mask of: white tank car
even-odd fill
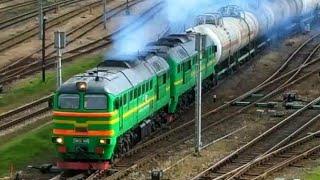
[[[302,0],[303,4],[302,2],[303,6],[302,11],[302,15],[305,14],[307,14],[314,10],[316,8],[317,8],[320,2],[319,0]]]
[[[264,35],[274,27],[282,23],[286,20],[289,20],[294,17],[300,16],[303,10],[303,0],[283,0],[274,2],[274,0],[268,0],[270,1],[266,1],[260,5],[257,11],[257,17],[259,21],[260,26],[259,33],[260,35]]]
[[[281,0],[283,1],[278,1],[275,3],[270,2],[272,1],[267,2],[269,1],[266,2],[266,6],[270,6],[270,8],[272,9],[271,13],[272,11],[274,18],[275,16],[273,25],[277,25],[283,22],[283,21],[288,19],[290,14],[290,9],[289,5],[288,5],[286,0]]]
[[[188,32],[193,32],[205,34],[212,39],[217,48],[216,58],[218,62],[223,61],[244,47],[249,44],[249,42],[261,35],[265,34],[277,25],[284,22],[285,19],[298,17],[315,9],[320,2],[320,0],[269,0],[262,2],[260,0],[259,10],[254,14],[248,11],[242,11],[233,6],[221,10],[222,17],[217,20],[217,15],[207,14],[201,16],[198,20],[198,25],[188,30]],[[222,12],[228,13],[227,17]]]
[[[275,18],[272,7],[270,6],[266,3],[259,5],[259,16],[257,16],[257,17],[259,24],[259,35],[263,35],[270,31],[273,26],[274,28],[275,22],[276,16]]]
[[[259,32],[259,23],[257,18],[252,13],[248,12],[244,12],[238,17],[224,17],[222,21],[218,24],[214,23],[208,23],[202,24],[191,29],[189,31],[202,33],[208,35],[212,39],[214,43],[217,47],[217,51],[216,56],[217,60],[223,60],[236,52],[240,49],[247,45],[250,41],[256,38]],[[210,14],[206,14],[207,18],[209,18]]]
[[[294,16],[301,15],[303,11],[303,1],[305,0],[286,0],[290,7],[291,12],[291,16]]]

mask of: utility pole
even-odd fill
[[[130,15],[129,6],[129,0],[127,0],[126,3],[126,15]]]
[[[93,6],[89,5],[89,14],[92,15],[92,7]]]
[[[62,84],[62,61],[62,48],[63,50],[66,46],[66,34],[67,33],[58,31],[54,33],[55,47],[57,50],[57,88],[59,88]]]
[[[196,70],[196,89],[195,87],[196,95],[196,106],[195,113],[196,111],[195,118],[196,121],[195,126],[195,153],[200,156],[200,152],[202,147],[201,133],[202,127],[201,128],[202,122],[202,79],[201,66],[201,62],[203,58],[203,54],[206,48],[206,35],[202,35],[198,32],[196,35],[196,42],[195,48],[199,55],[198,57],[197,55]]]
[[[38,16],[39,20],[39,39],[41,40],[43,36],[42,32],[43,34],[43,4],[42,0],[38,0],[39,12],[38,11],[39,17]]]
[[[202,104],[201,103],[202,99],[201,95],[202,91],[202,86],[201,67],[201,63],[203,47],[204,42],[203,41],[204,38],[202,38],[203,36],[199,33],[198,32],[195,36],[196,38],[195,45],[195,49],[198,53],[199,55],[197,59],[196,66],[196,85],[195,92],[196,98],[195,121],[195,152],[198,156],[200,154],[201,146],[202,146],[201,137],[201,110],[202,112],[201,108]]]
[[[43,24],[42,22],[43,26],[42,39],[42,82],[45,82],[46,77],[45,74],[45,53],[46,55],[45,48],[46,35],[45,33],[46,27],[46,23],[47,17],[46,19],[46,14],[47,13],[43,12]]]
[[[103,21],[105,31],[107,28],[107,16],[106,12],[107,14],[106,9],[106,0],[102,0],[103,2]]]
[[[58,48],[57,51],[58,49],[57,53],[58,51],[57,55],[58,54],[57,69],[57,88],[59,88],[62,84],[62,49]]]
[[[57,0],[54,0],[55,6],[55,13],[58,13],[59,9],[59,6]]]

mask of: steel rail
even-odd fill
[[[19,33],[19,35],[6,39],[0,42],[0,52],[2,52],[12,47],[17,45],[22,42],[23,42],[28,39],[35,36],[39,33],[39,28],[36,26],[33,27],[23,32]],[[66,13],[47,22],[46,29],[49,29],[61,23],[62,22],[77,16],[78,15],[88,10],[88,9],[84,7],[88,6],[86,5],[79,8]],[[89,6],[97,6],[102,2],[98,1],[96,2],[90,3]]]
[[[319,97],[314,100],[308,104],[280,122],[257,137],[238,149],[208,168],[196,176],[192,178],[193,180],[198,179],[202,179],[202,177],[206,177],[209,174],[215,172],[222,167],[227,165],[230,162],[235,159],[239,157],[240,154],[252,147],[263,140],[264,140],[269,137],[268,136],[277,131],[285,125],[288,125],[289,122],[291,122],[303,112],[307,111],[312,106],[320,102],[320,97]],[[212,179],[224,179],[229,177],[243,168],[246,165],[241,165],[231,171],[227,172],[222,175]],[[291,138],[292,137],[294,136],[291,134],[295,134],[299,133],[296,131],[301,131],[301,129],[299,129],[290,134]],[[269,150],[269,148],[264,151],[263,153],[256,156],[254,157],[258,157]],[[254,161],[254,158],[250,159]]]
[[[9,65],[4,68],[0,69],[0,73],[1,73],[3,77],[0,84],[4,84],[9,83],[17,78],[37,72],[40,68],[41,64],[39,61],[34,61],[31,57],[33,54],[39,52],[39,50],[36,51],[29,56],[21,59]],[[121,32],[121,29],[109,35],[107,35],[93,42],[79,47],[69,51],[65,53],[66,57],[65,56],[64,61],[70,61],[74,58],[84,54],[88,53],[88,51],[82,49],[87,49],[91,46],[103,41],[109,41],[105,45],[111,44],[110,38],[117,33]],[[74,42],[78,38],[83,36],[102,23],[100,18],[96,18],[89,23],[77,28],[69,33],[71,39],[67,44]],[[109,11],[107,19],[110,19],[120,13],[126,9],[126,3],[122,3]],[[49,68],[53,66],[56,57],[53,50],[46,56],[46,68]],[[135,5],[145,0],[131,0],[128,5],[130,7]],[[104,45],[95,48],[91,48],[90,52],[98,49],[103,47]],[[45,48],[53,47],[53,43],[51,43]],[[18,65],[24,63],[30,63],[26,65]]]
[[[317,132],[310,134],[291,143],[274,151],[271,152],[271,151],[266,154],[259,157],[253,161],[247,164],[244,168],[240,170],[235,174],[228,179],[235,179],[239,178],[245,174],[248,173],[249,170],[259,166],[264,166],[262,165],[267,163],[265,162],[272,161],[272,159],[280,155],[282,155],[291,151],[295,148],[295,149],[300,148],[298,149],[302,149],[301,146],[305,146],[305,144],[311,141],[316,139],[320,135],[320,131],[317,131]],[[320,119],[320,115],[316,115],[312,120],[309,121],[312,122],[317,121]],[[298,153],[293,153],[295,154],[293,154],[289,156],[294,156]],[[266,172],[267,172],[267,170],[263,170]],[[279,163],[278,164],[282,163],[282,161]],[[302,152],[297,152],[300,153]]]
[[[32,10],[32,11],[21,14],[11,18],[0,21],[0,30],[7,28],[35,17],[38,16],[38,10]],[[62,1],[46,6],[44,6],[44,10],[45,12],[49,12],[56,9],[57,6],[63,7],[61,6],[66,6],[83,1],[85,0],[60,0]]]
[[[314,147],[313,148],[299,154],[276,166],[269,169],[261,175],[255,178],[254,180],[261,179],[262,179],[281,169],[285,167],[289,166],[294,163],[298,161],[300,161],[308,157],[312,156],[312,155],[320,152],[320,145]]]
[[[26,6],[29,6],[38,2],[35,0],[30,0],[32,1],[27,1],[11,5],[0,8],[0,14],[14,9],[19,8]]]

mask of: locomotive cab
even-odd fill
[[[54,104],[53,119],[54,125],[52,141],[56,145],[60,158],[64,160],[58,163],[58,167],[65,169],[105,169],[109,167],[108,159],[110,161],[116,141],[113,137],[115,133],[115,128],[112,126],[117,123],[117,114],[112,103],[112,95],[108,94],[103,88],[99,88],[97,84],[99,79],[87,77],[79,77],[77,81],[67,83],[60,88],[56,93],[54,97]]]

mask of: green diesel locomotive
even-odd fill
[[[58,162],[59,167],[65,169],[107,169],[112,159],[128,151],[135,144],[147,136],[164,123],[172,120],[172,116],[179,107],[183,108],[192,102],[193,90],[195,83],[196,64],[200,57],[195,48],[195,36],[186,34],[168,36],[148,45],[145,52],[135,56],[129,56],[107,59],[96,68],[75,76],[63,84],[55,93],[53,119],[54,124],[53,135],[53,141],[56,145],[62,161]],[[208,38],[201,62],[202,79],[208,79],[208,84],[213,84],[215,69],[215,46]]]

